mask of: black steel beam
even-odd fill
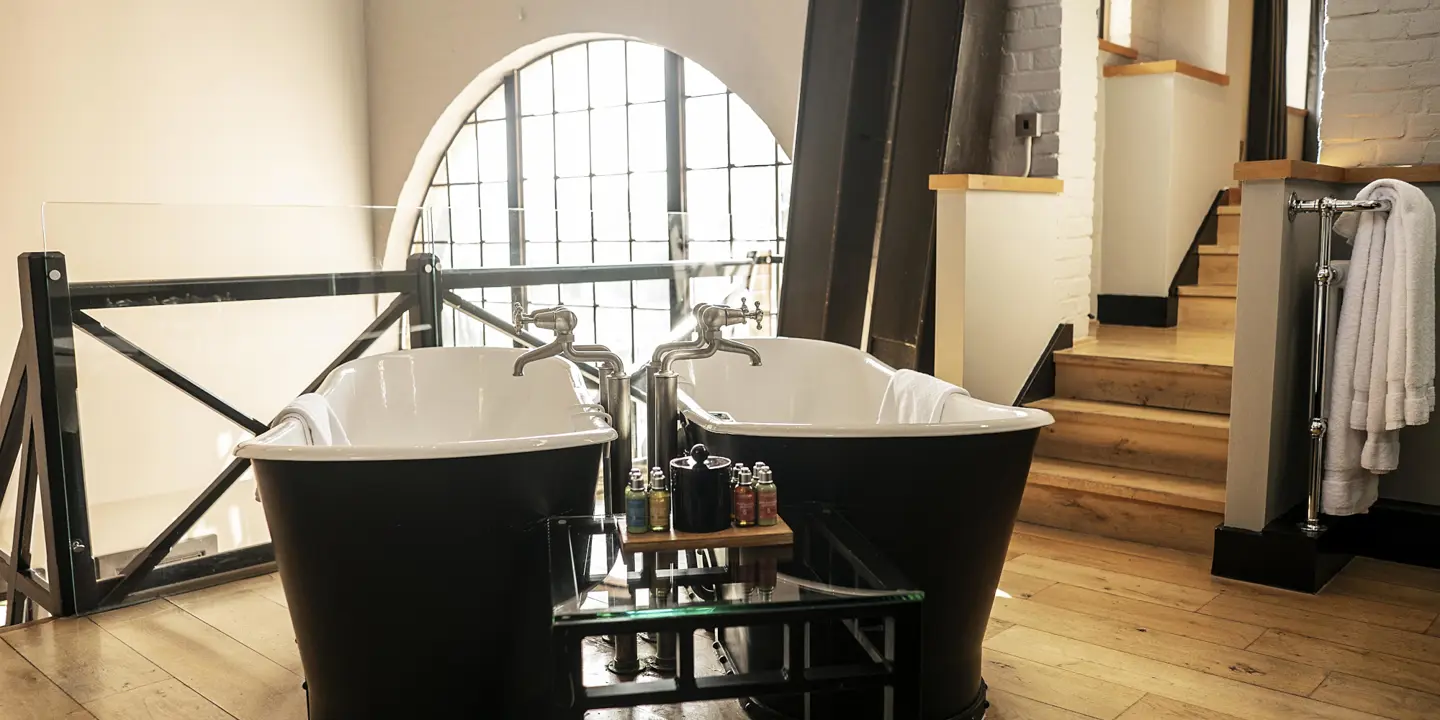
[[[27,413],[31,420],[40,495],[45,511],[45,534],[48,563],[47,579],[55,597],[55,607],[47,607],[53,614],[68,616],[94,608],[96,595],[78,409],[76,363],[68,269],[60,253],[22,253],[18,259],[22,316],[25,320],[25,342],[31,352],[27,380]]]
[[[1006,0],[964,0],[958,59],[954,66],[954,82],[943,167],[945,173],[965,173],[988,174],[993,172],[990,148],[990,142],[999,95],[1004,61],[1003,46],[1006,19],[1010,3]],[[942,69],[937,59],[934,70]]]
[[[929,189],[929,176],[942,172],[952,92],[956,85],[956,66],[961,44],[962,0],[909,0],[899,50],[901,60],[897,74],[893,120],[887,133],[887,151],[877,233],[878,239],[868,324],[868,350],[879,359],[895,367],[914,369],[923,364],[919,351],[932,292],[935,249],[935,193]]]
[[[163,281],[134,281],[77,283],[72,286],[72,306],[79,310],[102,308],[205,303],[406,292],[414,291],[414,275],[405,271],[367,272],[216,278],[197,278]]]
[[[28,416],[26,412],[26,367],[28,363],[26,343],[23,334],[17,345],[16,352],[0,403],[0,417],[5,423],[3,431],[0,435],[0,499],[4,499],[28,426]]]
[[[249,460],[238,458],[229,464],[185,510],[140,553],[127,564],[113,584],[107,583],[100,605],[114,605],[120,603],[127,595],[147,586],[147,577],[191,527],[203,516],[249,467]],[[335,367],[359,357],[385,329],[397,321],[410,305],[412,298],[403,294],[398,297],[346,348],[299,393],[312,393]]]
[[[911,0],[810,0],[799,103],[787,247],[794,269],[787,271],[780,298],[779,334],[787,336],[828,340],[858,347],[862,341],[883,177],[903,19]]]
[[[74,311],[73,316],[74,324],[82,330],[172,386],[251,433],[258,435],[268,429],[265,424],[239,411],[215,395],[148,353],[83,311]]]
[[[669,280],[677,278],[726,276],[734,274],[735,270],[752,264],[750,260],[729,260],[725,261],[678,261],[638,264],[555,266],[539,266],[445,270],[441,277],[442,288],[446,290],[487,287],[524,286],[589,282],[610,282],[656,280]]]
[[[221,552],[167,565],[159,565],[146,575],[130,592],[135,593],[185,582],[274,562],[273,544],[267,543]],[[122,577],[111,577],[98,581],[98,587],[102,595],[109,594],[120,582]]]
[[[27,425],[22,433],[21,445],[25,448],[16,491],[15,519],[13,528],[11,548],[12,552],[5,579],[10,592],[6,610],[5,625],[15,625],[27,621],[30,615],[27,601],[40,602],[49,609],[55,604],[52,597],[28,597],[21,588],[20,577],[29,577],[31,545],[36,507],[38,478],[36,473],[35,448],[30,429]]]

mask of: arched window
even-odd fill
[[[432,178],[413,249],[436,253],[446,267],[467,268],[559,264],[612,264],[688,259],[739,259],[754,251],[783,255],[790,186],[790,162],[765,124],[745,102],[701,66],[659,47],[634,41],[608,40],[576,44],[541,58],[508,75],[464,122]],[[461,293],[497,315],[508,318],[513,301],[536,307],[563,303],[580,315],[579,342],[602,342],[633,362],[642,362],[695,302],[723,302],[737,294],[736,278],[692,278],[687,289],[665,280],[476,290]],[[458,344],[510,345],[506,336],[451,313],[445,319],[448,335]]]

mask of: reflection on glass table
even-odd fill
[[[712,547],[640,553],[621,552],[621,517],[553,517],[548,523],[554,649],[557,660],[557,716],[580,718],[587,709],[792,694],[830,697],[836,691],[861,694],[869,717],[918,718],[920,610],[924,596],[842,517],[821,506],[807,506],[784,515],[794,532],[793,546],[727,548],[722,534]],[[635,674],[634,635],[653,632],[658,646],[651,667],[662,679],[585,687],[581,644],[586,637],[609,636],[616,654],[612,666],[621,677]],[[729,674],[696,677],[694,635],[697,630],[743,634],[746,639],[748,668],[729,661]]]

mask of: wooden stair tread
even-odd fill
[[[1198,245],[1198,251],[1200,255],[1240,255],[1240,250],[1239,246],[1231,245]]]
[[[1222,205],[1217,207],[1217,213],[1221,215],[1241,215],[1241,205],[1236,204],[1234,205]]]
[[[1156,357],[1147,357],[1136,351],[1115,350],[1108,352],[1095,352],[1077,353],[1072,350],[1056,352],[1054,356],[1057,363],[1062,364],[1099,366],[1120,369],[1129,369],[1191,374],[1206,374],[1231,378],[1233,373],[1233,359],[1222,364]]]
[[[1233,285],[1185,285],[1178,288],[1180,296],[1220,298],[1237,298],[1237,286]]]
[[[1031,465],[1029,482],[1050,487],[1057,487],[1126,499],[1220,514],[1224,513],[1225,485],[1216,482],[1143,471],[1125,469],[1068,461],[1035,457]]]
[[[1101,361],[1115,360],[1138,361],[1157,364],[1153,369],[1184,373],[1191,366],[1225,368],[1225,375],[1229,377],[1229,368],[1233,363],[1234,333],[1225,331],[1143,327],[1095,324],[1092,336],[1078,342],[1073,348],[1057,352],[1055,356],[1058,362],[1077,364],[1097,359]]]
[[[1194,411],[1134,405],[1111,402],[1052,397],[1033,402],[1030,407],[1042,409],[1068,421],[1075,422],[1074,416],[1084,416],[1117,427],[1147,427],[1162,426],[1165,431],[1222,439],[1227,439],[1230,424],[1228,415]]]

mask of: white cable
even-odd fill
[[[1025,169],[1022,177],[1029,177],[1031,173],[1033,157],[1032,153],[1033,145],[1033,137],[1029,136],[1025,136]]]

